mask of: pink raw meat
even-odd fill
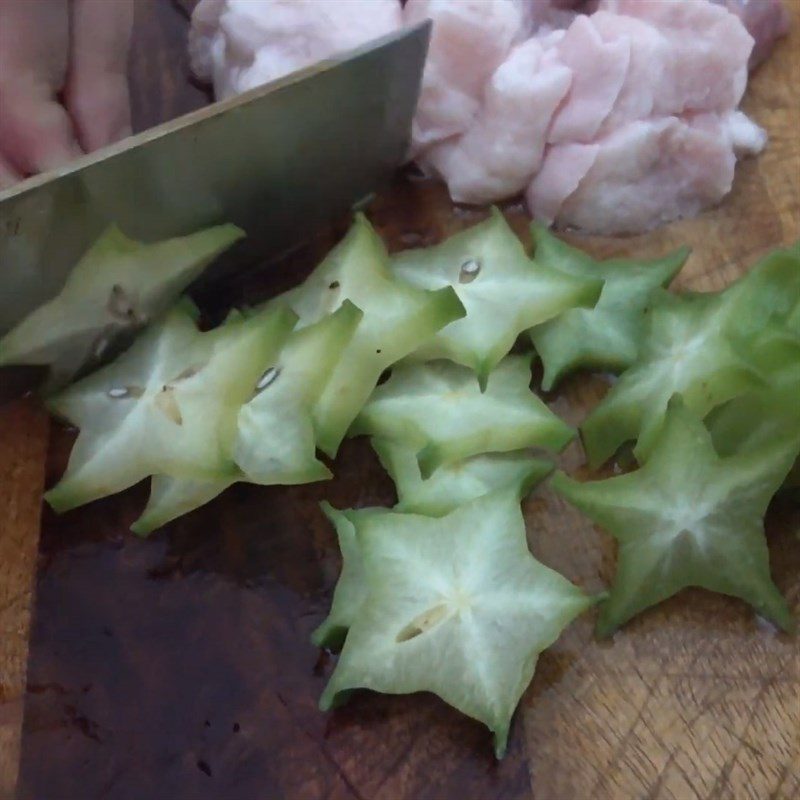
[[[606,41],[622,36],[630,36],[632,51],[630,73],[622,92],[621,103],[625,103],[625,97],[642,91],[651,97],[652,111],[659,115],[676,114],[692,111],[723,111],[737,106],[747,85],[747,63],[754,41],[739,20],[724,8],[702,0],[602,0],[600,12],[591,17]],[[638,20],[652,27],[649,34],[640,26],[635,25]],[[641,119],[641,113],[625,114],[625,119]],[[608,8],[614,13],[602,13]]]
[[[476,117],[480,108],[483,90],[494,71],[506,58],[515,40],[522,36],[525,22],[522,5],[512,0],[408,0],[403,13],[405,24],[411,24],[430,18],[434,24],[418,107],[413,126],[413,152],[417,153],[434,143],[465,131]]]
[[[201,0],[194,8],[188,39],[188,47],[191,69],[199,79],[210,82],[213,78],[214,68],[214,59],[212,55],[214,38],[218,28],[220,16],[225,6],[226,0]]]
[[[545,52],[537,39],[530,39],[524,44],[517,46],[490,79],[479,114],[465,135],[439,143],[425,153],[423,163],[447,181],[452,198],[458,202],[482,203],[517,194],[525,188],[540,165],[550,119],[555,109],[570,88],[572,72],[556,60],[552,52]]]
[[[600,150],[600,144],[571,144],[567,143],[548,148],[540,169],[528,188],[526,195],[528,207],[533,217],[550,225],[554,223],[563,204],[576,190],[594,163]]]
[[[192,66],[199,76],[208,78],[210,71],[217,99],[242,92],[295,71],[337,53],[357,46],[399,28],[402,23],[401,10],[398,0],[279,0],[201,0],[193,12],[189,44]]]
[[[767,136],[738,109],[748,78],[748,61],[759,60],[786,29],[788,18],[779,0],[409,0],[402,7],[399,0],[200,0],[193,16],[189,53],[198,76],[212,78],[218,98],[239,92],[427,17],[435,22],[412,137],[412,154],[429,170],[443,177],[456,201],[479,203],[501,200],[524,189],[533,214],[550,222],[606,233],[640,231],[715,204],[730,190],[736,158],[762,150]]]
[[[739,17],[755,41],[755,45],[750,57],[749,65],[751,70],[763,61],[770,53],[776,41],[788,33],[790,24],[789,15],[782,0],[710,0],[714,2],[723,5],[732,13]]]
[[[554,48],[560,61],[573,72],[572,85],[567,99],[554,118],[548,137],[550,143],[589,142],[594,138],[603,122],[614,107],[628,72],[630,58],[631,42],[626,36],[607,42],[602,39],[590,17],[577,17]]]
[[[756,153],[764,144],[763,132],[737,111],[722,115],[705,113],[682,119],[671,117],[629,123],[591,145],[558,145],[549,149],[542,168],[527,192],[529,207],[539,216],[562,227],[575,227],[598,233],[628,233],[645,231],[676,218],[696,215],[702,209],[717,203],[731,190],[736,159],[735,151]]]

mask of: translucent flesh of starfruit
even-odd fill
[[[602,281],[599,276],[570,274],[538,260],[532,261],[500,212],[493,208],[491,218],[449,238],[437,246],[402,252],[392,258],[392,268],[399,277],[421,288],[434,289],[450,286],[456,291],[467,312],[464,318],[451,323],[415,351],[414,358],[418,360],[447,359],[471,368],[477,375],[481,385],[485,386],[491,371],[510,350],[521,333],[552,318],[573,307],[594,305],[600,295]]]
[[[724,295],[735,321],[735,333],[746,342],[755,334],[759,334],[767,324],[785,325],[796,334],[800,336],[800,241],[792,247],[775,249],[762,258],[751,270],[725,290]]]
[[[200,480],[227,478],[234,470],[232,454],[239,408],[251,395],[258,377],[294,324],[295,316],[286,309],[276,309],[246,320],[235,320],[209,333],[199,333],[190,310],[182,304],[174,308],[160,323],[145,331],[132,347],[115,361],[53,397],[49,404],[52,411],[81,429],[62,480],[45,496],[54,509],[62,511],[123,490],[150,475],[161,474]]]
[[[768,503],[783,481],[794,459],[792,442],[773,440],[765,446],[721,458],[713,447],[711,436],[700,419],[677,398],[671,401],[662,427],[645,464],[633,473],[583,484],[557,473],[551,487],[615,537],[619,544],[617,569],[609,597],[601,606],[597,633],[605,637],[641,611],[660,602],[687,586],[695,586],[741,598],[785,630],[793,628],[792,616],[782,595],[771,580],[763,520]]]
[[[800,336],[787,326],[770,326],[758,336],[752,350],[753,358],[767,378],[767,384],[761,388],[737,397],[711,412],[705,422],[711,433],[716,450],[721,455],[729,455],[762,447],[773,441],[795,442],[795,465],[787,477],[785,487],[797,487],[800,482]]]
[[[312,642],[317,646],[335,650],[339,650],[343,644],[347,631],[356,617],[366,597],[363,563],[357,538],[355,524],[370,515],[389,513],[389,509],[373,507],[358,509],[337,510],[324,501],[320,506],[323,512],[335,528],[342,559],[342,569],[333,594],[330,612],[324,621],[312,632]]]
[[[137,330],[166,311],[191,281],[195,279],[211,261],[245,234],[234,225],[220,225],[187,236],[150,244],[139,243],[128,238],[116,227],[110,227],[86,253],[73,269],[60,293],[52,300],[36,309],[0,340],[0,366],[10,364],[32,364],[53,365],[52,383],[61,383],[86,363],[103,356],[117,334]]]
[[[691,410],[702,417],[721,404],[748,391],[763,385],[763,379],[755,365],[744,356],[732,331],[737,317],[725,294],[700,294],[675,296],[664,294],[652,308],[640,355],[635,365],[623,374],[600,403],[589,415],[581,427],[582,438],[590,466],[597,467],[612,456],[624,442],[636,441],[635,455],[640,462],[645,459],[663,422],[669,398],[679,392]]]
[[[239,410],[232,456],[237,468],[237,475],[213,481],[201,481],[163,475],[153,476],[150,500],[141,517],[132,527],[135,532],[145,534],[210,501],[237,480],[266,485],[291,485],[329,479],[332,473],[316,458],[316,437],[312,420],[312,408],[336,367],[339,357],[351,340],[362,318],[361,312],[347,300],[334,312],[316,323],[292,332],[269,363],[265,363],[253,390],[253,397]]]
[[[353,434],[362,433],[403,443],[415,448],[422,477],[427,479],[439,468],[482,453],[505,452],[531,447],[540,447],[555,451],[562,449],[574,435],[574,431],[554,414],[530,389],[530,356],[507,356],[492,373],[485,391],[481,392],[472,370],[448,361],[436,361],[423,364],[405,364],[397,366],[388,380],[377,388],[352,427]]]
[[[562,377],[575,370],[582,368],[620,372],[633,364],[637,358],[645,324],[645,312],[651,303],[657,290],[668,285],[684,264],[689,254],[689,248],[679,249],[661,259],[650,261],[619,259],[596,261],[588,255],[558,239],[542,225],[534,224],[531,229],[536,243],[535,258],[537,263],[578,276],[602,278],[604,283],[598,302],[593,308],[575,308],[567,310],[554,319],[532,329],[529,335],[544,365],[542,387],[550,391]]]
[[[502,453],[481,454],[438,468],[426,481],[422,478],[414,447],[389,440],[373,439],[372,445],[396,486],[399,501],[393,510],[404,513],[414,513],[432,516],[443,516],[461,505],[495,490],[505,487],[518,487],[522,493],[542,480],[553,470],[553,463],[547,459],[537,457],[525,450]]]
[[[402,281],[390,271],[388,254],[381,240],[363,215],[358,215],[354,224],[343,241],[338,244],[302,285],[277,298],[276,302],[286,303],[298,314],[300,327],[312,324],[339,307],[345,300],[349,300],[363,312],[363,318],[314,408],[313,414],[320,450],[333,457],[353,421],[387,368],[417,348],[443,327],[465,313],[453,289],[445,286],[437,291],[425,291]]]
[[[320,701],[325,711],[345,699],[350,690],[364,688],[393,695],[429,690],[462,712],[484,723],[493,732],[496,756],[504,755],[512,714],[533,675],[539,653],[553,643],[569,623],[594,602],[562,576],[535,560],[529,551],[517,490],[491,492],[439,519],[409,514],[386,513],[355,521],[356,540],[361,552],[365,597],[351,625],[339,661]]]

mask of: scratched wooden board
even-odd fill
[[[147,496],[144,486],[60,518],[44,513],[26,706],[20,797],[41,800],[164,798],[437,800],[450,797],[519,800],[650,798],[661,800],[768,798],[787,800],[800,796],[800,650],[797,642],[760,623],[741,602],[690,590],[643,615],[605,644],[593,641],[591,614],[576,622],[544,656],[514,722],[508,756],[495,764],[487,731],[430,696],[386,697],[363,693],[329,716],[316,711],[316,701],[334,662],[309,645],[308,635],[324,615],[339,564],[333,537],[316,504],[324,498],[341,505],[391,504],[393,488],[362,441],[344,446],[331,483],[289,488],[235,487],[220,499],[144,543],[125,532]],[[739,166],[734,192],[721,208],[646,236],[582,241],[595,254],[655,255],[687,242],[695,251],[678,284],[696,289],[718,288],[737,276],[767,249],[800,238],[799,34],[795,32],[752,80],[745,106],[771,134],[770,149],[759,159]],[[538,557],[588,589],[600,588],[614,575],[611,540],[544,488],[525,503],[531,548]],[[199,103],[203,96],[186,84],[181,18],[155,0],[141,8],[137,51],[147,58],[133,57],[138,120],[153,121]],[[399,180],[371,208],[371,216],[393,248],[433,242],[478,217],[452,208],[441,189]],[[800,609],[800,519],[797,508],[786,502],[773,508],[767,523],[775,580],[796,611]],[[603,391],[602,381],[580,375],[549,399],[560,414],[577,424]],[[310,268],[314,259],[334,238],[327,232],[290,263],[238,290],[246,294],[275,292]],[[57,429],[51,442],[48,476],[52,481],[63,466],[71,438]],[[581,450],[574,444],[562,459],[569,471],[581,468]],[[513,206],[508,215],[523,233],[525,217]]]
[[[22,719],[29,622],[40,520],[40,500],[44,479],[44,463],[47,446],[47,416],[31,402],[23,401],[0,407],[0,798],[10,798],[14,785],[19,755],[19,732]]]

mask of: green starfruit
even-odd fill
[[[605,637],[637,614],[691,585],[741,598],[785,630],[793,629],[793,619],[784,599],[771,579],[763,521],[767,506],[794,462],[793,442],[774,440],[765,446],[720,458],[702,421],[678,398],[672,399],[647,461],[637,471],[605,480],[579,483],[560,473],[552,480],[551,487],[614,536],[619,542],[617,570],[609,597],[601,606],[597,631]]]
[[[555,451],[562,449],[574,436],[574,431],[554,414],[530,389],[530,356],[507,356],[491,374],[485,392],[481,391],[471,369],[446,361],[398,365],[388,380],[377,388],[357,419],[351,431],[352,435],[365,434],[405,443],[415,448],[422,478],[427,479],[441,466],[451,464],[481,453],[514,451],[528,447],[540,447]]]
[[[466,317],[449,324],[415,351],[415,360],[448,359],[472,369],[477,375],[481,386],[485,387],[491,372],[510,351],[520,333],[577,306],[592,306],[601,294],[602,282],[598,276],[572,274],[528,257],[520,241],[496,208],[488,219],[449,238],[437,246],[401,252],[392,258],[392,267],[395,273],[408,282],[425,289],[454,288],[466,310]]]
[[[336,668],[319,702],[324,711],[343,701],[351,690],[362,688],[395,695],[428,690],[467,715],[483,722],[493,733],[497,758],[504,754],[512,715],[534,672],[538,654],[553,643],[568,624],[594,601],[556,572],[539,563],[529,552],[517,488],[489,493],[440,518],[392,513],[373,515],[354,521],[366,593],[350,628]]]

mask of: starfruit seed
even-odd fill
[[[256,384],[256,391],[261,392],[277,380],[280,374],[280,368],[273,366],[266,370]]]
[[[429,630],[444,620],[448,615],[448,605],[443,603],[429,609],[421,614],[399,631],[396,637],[396,642],[401,643],[412,639]]]
[[[475,280],[479,274],[482,266],[480,261],[476,259],[467,259],[461,266],[459,276],[459,283],[464,284],[469,283]]]

